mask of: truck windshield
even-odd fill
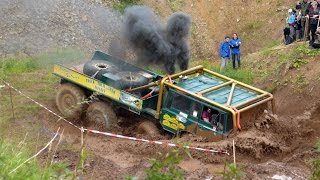
[[[190,99],[189,99],[182,95],[177,93],[172,93],[171,99],[169,101],[167,105],[167,108],[173,108],[179,111],[183,112],[187,114],[189,114],[190,109],[191,105],[191,103]]]

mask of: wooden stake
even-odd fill
[[[304,36],[304,41],[306,42],[307,41],[307,37],[309,28],[308,25],[309,27],[309,17],[305,17],[306,19],[305,18],[305,23]]]
[[[236,166],[236,162],[235,151],[235,143],[233,139],[233,154],[234,166]]]
[[[11,103],[12,116],[13,120],[15,120],[14,107],[12,95],[11,88],[12,87],[8,86],[9,88],[10,97]]]

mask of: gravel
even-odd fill
[[[121,16],[119,13],[101,5],[101,3],[96,1],[74,0],[67,1],[63,0],[0,0],[0,19],[1,23],[0,30],[0,58],[9,54],[14,54],[23,53],[29,55],[35,54],[48,49],[68,47],[76,47],[81,49],[86,52],[91,52],[97,50],[107,51],[112,40],[117,38],[120,28]]]

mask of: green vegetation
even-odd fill
[[[306,77],[302,74],[297,74],[295,80],[294,78],[293,84],[294,86],[293,87],[295,91],[295,92],[299,92],[300,93],[304,87],[306,87],[309,83],[306,79]]]
[[[14,171],[13,170],[18,166],[29,158],[30,154],[27,147],[23,147],[21,143],[15,147],[10,143],[0,139],[0,179],[8,179],[6,180],[15,179],[64,179],[70,177],[71,173],[67,168],[65,164],[57,163],[52,164],[44,169],[40,168],[36,161],[32,160],[22,166]]]
[[[141,3],[141,0],[119,0],[115,1],[113,5],[114,9],[118,10],[119,12],[124,13],[125,9],[130,6],[136,5]]]
[[[77,64],[84,59],[84,54],[76,49],[54,49],[45,53],[33,57],[19,56],[14,56],[0,59],[0,114],[0,137],[4,138],[0,142],[0,179],[65,179],[70,177],[70,173],[65,164],[58,164],[47,162],[45,168],[41,168],[38,163],[43,161],[32,160],[24,165],[15,172],[8,174],[17,166],[23,162],[37,150],[37,146],[43,143],[43,139],[31,140],[27,139],[24,147],[15,146],[9,144],[18,144],[20,139],[25,136],[25,132],[29,132],[31,127],[34,132],[32,136],[37,137],[37,131],[40,130],[40,120],[37,114],[42,108],[27,99],[11,89],[13,106],[14,112],[11,107],[10,89],[1,80],[2,79],[7,81],[12,85],[20,90],[30,97],[39,101],[42,103],[48,101],[54,101],[54,96],[52,96],[55,90],[53,87],[58,82],[58,78],[52,74],[52,66],[54,63],[73,64]],[[22,129],[17,130],[17,123],[30,124]],[[81,159],[85,159],[85,156],[81,156]],[[82,165],[83,160],[79,161]],[[51,154],[49,159],[51,160]]]
[[[28,57],[25,57],[19,60],[15,58],[8,58],[0,60],[0,78],[4,78],[2,77],[9,74],[13,74],[18,75],[24,73],[33,71],[37,69],[38,68],[38,64],[32,58]]]
[[[305,55],[311,57],[313,57],[320,56],[320,52],[319,50],[311,49],[307,46],[303,44],[298,46],[297,46],[295,50],[299,56],[303,56]]]
[[[75,48],[56,48],[51,50],[34,57],[34,60],[42,67],[48,67],[48,64],[51,69],[51,65],[55,63],[66,64],[71,64],[78,63],[82,61],[86,61],[86,59],[84,59],[85,55],[85,54],[82,50]]]
[[[313,160],[312,164],[313,168],[312,166],[312,175],[310,179],[312,180],[316,180],[320,179],[320,155],[319,155]],[[320,143],[319,141],[316,145],[317,149],[316,152],[319,153],[320,153]]]
[[[246,174],[243,171],[241,166],[237,166],[234,164],[230,163],[230,164],[225,162],[225,166],[228,168],[223,172],[218,172],[220,173],[217,173],[222,175],[224,180],[239,180]]]
[[[180,11],[181,11],[185,4],[186,3],[182,0],[167,0],[167,2],[173,12]]]
[[[184,176],[182,171],[181,171],[177,165],[181,162],[182,158],[182,157],[179,150],[175,149],[165,154],[167,155],[163,156],[159,159],[153,159],[151,160],[152,164],[150,168],[146,170],[147,179],[154,180],[174,180],[183,179]]]
[[[60,48],[58,49],[54,49],[45,53],[39,55],[34,57],[25,57],[27,56],[19,57],[19,56],[4,58],[5,59],[0,59],[0,78],[4,78],[7,76],[17,75],[21,75],[23,73],[28,73],[33,72],[40,69],[40,68],[44,69],[51,68],[54,63],[59,63],[68,64],[76,62],[78,62],[83,59],[84,55],[85,54],[78,49],[66,48],[64,49]],[[46,77],[49,80],[55,80],[51,74],[50,72]]]
[[[277,75],[286,72],[290,69],[298,69],[309,62],[306,59],[306,57],[314,57],[320,55],[320,52],[309,49],[306,45],[302,44],[298,44],[292,48],[290,49],[285,48],[285,49],[278,48],[278,49],[271,46],[273,44],[270,44],[270,48],[266,47],[262,49],[261,54],[263,58],[259,61],[263,64],[267,65],[269,64],[268,68],[262,66],[257,70],[256,74],[260,76],[261,77],[268,77],[272,75],[272,74]],[[278,59],[279,60],[275,63],[271,64],[264,58],[271,57],[269,56],[273,56],[273,57]]]
[[[267,57],[271,55],[270,54],[274,51],[274,47],[278,46],[280,44],[279,41],[275,40],[271,40],[269,41],[268,41],[260,51],[263,57]]]
[[[192,22],[191,25],[191,34],[192,38],[195,38],[197,34],[198,30],[198,28],[196,24],[197,23]]]
[[[183,157],[184,152],[185,153],[191,158],[191,156],[188,150],[186,149],[173,149],[164,155],[160,153],[160,157],[156,159],[151,159],[151,166],[146,170],[145,171],[147,180],[180,180],[184,179],[184,175],[183,171],[179,168],[178,164],[182,161]],[[136,177],[126,176],[125,179],[128,180],[134,180],[139,179]]]
[[[226,70],[226,71],[221,73],[222,74],[226,76],[237,80],[248,84],[252,84],[255,77],[255,75],[251,70],[246,67],[243,66],[239,69],[234,70],[231,66],[232,66],[231,62],[229,60],[229,66]],[[203,67],[218,73],[220,73],[220,69],[220,64],[211,63],[209,60],[198,60],[196,61],[192,61],[191,63],[191,67],[199,65],[202,65]]]

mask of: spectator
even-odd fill
[[[239,39],[237,33],[235,33],[234,32],[233,37],[230,42],[231,52],[233,68],[234,70],[236,67],[236,60],[238,64],[238,68],[240,68],[240,48],[241,42],[240,37]]]
[[[301,10],[301,6],[299,0],[296,5],[296,11],[297,9],[296,18],[296,27],[295,25],[296,39],[297,41],[301,41],[303,37],[302,33],[302,29],[301,18],[302,17]]]
[[[309,28],[311,32],[311,37],[309,43],[309,44],[312,48],[312,45],[315,40],[315,34],[317,29],[319,17],[320,15],[320,5],[315,1],[314,0],[311,4],[311,8],[310,6],[308,14],[307,16],[309,17]]]
[[[312,45],[313,48],[318,48],[316,49],[320,48],[320,28],[318,28],[315,34],[315,40]]]
[[[228,60],[230,59],[230,39],[227,35],[224,40],[220,45],[219,51],[221,59],[221,63],[220,72],[226,71],[224,70],[226,69],[228,64]]]
[[[308,0],[303,0],[300,2],[301,14],[301,22],[302,38],[304,38],[305,30],[306,18],[306,14],[307,16],[310,5],[310,2],[309,4]]]
[[[291,44],[293,41],[293,40],[290,36],[290,28],[289,27],[285,27],[283,31],[284,35],[284,41],[285,45]]]
[[[290,37],[293,39],[295,39],[295,35],[294,37],[295,31],[295,25],[296,17],[292,9],[289,9],[288,12],[287,23],[290,29]]]

